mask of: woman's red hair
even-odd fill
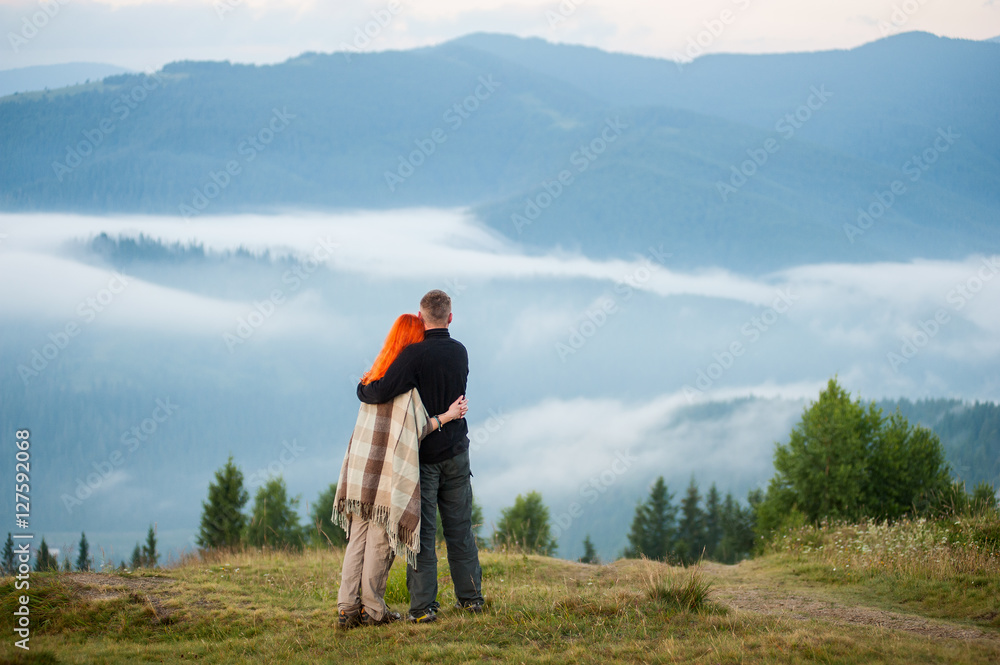
[[[415,314],[403,314],[396,319],[387,336],[381,351],[375,360],[371,369],[365,373],[361,380],[364,385],[382,378],[389,367],[403,349],[411,344],[422,341],[424,337],[424,324]]]

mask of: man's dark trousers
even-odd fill
[[[421,508],[420,552],[417,557],[417,569],[407,566],[407,585],[411,600],[411,613],[426,610],[436,600],[438,591],[437,560],[435,547],[436,525],[436,511],[440,509],[452,581],[458,601],[463,605],[483,601],[481,590],[481,570],[471,517],[472,503],[471,475],[469,452],[467,451],[439,463],[420,464]]]

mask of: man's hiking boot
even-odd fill
[[[338,627],[341,629],[348,629],[356,627],[361,624],[361,611],[357,609],[351,610],[339,610],[338,615]]]
[[[384,625],[400,621],[402,617],[399,613],[388,610],[386,610],[381,618],[377,620],[371,617],[367,612],[366,608],[362,608],[360,614],[360,623],[367,626],[371,626]]]
[[[484,608],[483,601],[477,601],[479,600],[466,603],[457,602],[455,606],[457,608],[475,614],[480,614],[484,612]]]
[[[407,618],[408,621],[414,623],[429,623],[437,620],[437,614],[430,606],[427,609],[421,610],[415,612],[411,611]]]

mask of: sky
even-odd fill
[[[723,52],[755,53],[805,51],[850,48],[902,31],[921,30],[948,37],[981,40],[1000,36],[1000,1],[988,0],[706,0],[697,3],[664,0],[429,0],[418,3],[405,0],[49,0],[0,0],[0,18],[6,43],[0,48],[0,69],[72,62],[98,62],[140,70],[154,70],[175,60],[225,60],[263,64],[283,61],[306,51],[373,51],[434,45],[477,31],[499,32],[656,57],[685,60],[702,53]]]

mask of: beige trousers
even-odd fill
[[[359,609],[363,605],[369,615],[376,620],[380,620],[387,609],[384,598],[388,577],[395,555],[388,542],[388,537],[383,529],[356,515],[352,515],[346,550],[343,563],[342,580],[338,595],[338,609],[348,611]]]

